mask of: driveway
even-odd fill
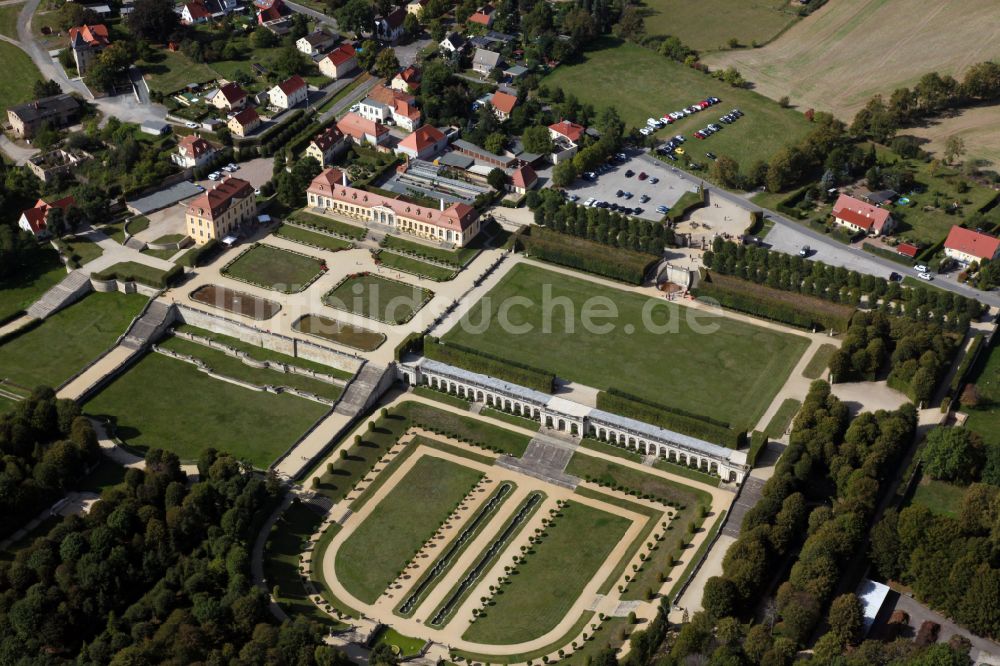
[[[909,617],[908,631],[904,630],[903,637],[913,637],[923,621],[930,621],[938,623],[941,627],[939,635],[939,642],[946,642],[954,635],[962,635],[971,641],[970,656],[976,664],[985,664],[1000,665],[1000,645],[989,640],[975,635],[905,594],[900,594],[895,601],[894,609],[906,612]]]

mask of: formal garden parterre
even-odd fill
[[[329,307],[390,324],[402,324],[408,322],[435,294],[430,290],[368,272],[363,272],[346,276],[323,296],[323,303]]]
[[[221,275],[266,289],[273,290],[283,293],[297,293],[303,291],[326,271],[326,264],[324,260],[302,253],[295,252],[263,244],[253,244],[220,269]]]

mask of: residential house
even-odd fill
[[[227,125],[232,135],[239,137],[245,137],[252,133],[261,125],[261,121],[260,117],[254,108],[249,107],[231,117],[228,122]]]
[[[217,184],[212,188],[191,201],[186,210],[186,233],[200,246],[212,239],[220,240],[237,232],[241,224],[253,218],[256,213],[256,203],[254,190],[250,183],[242,179],[230,177]]]
[[[956,225],[951,228],[944,244],[945,256],[955,260],[964,265],[980,262],[984,260],[994,261],[1000,256],[1000,238]]]
[[[370,144],[376,146],[383,144],[389,139],[389,132],[387,127],[373,120],[369,120],[354,112],[350,112],[338,121],[336,125],[338,130],[346,137],[358,144]]]
[[[335,126],[330,126],[315,136],[306,149],[305,156],[314,158],[323,168],[328,167],[336,157],[347,149],[348,142],[344,134]]]
[[[364,118],[382,123],[393,123],[408,131],[413,131],[420,124],[421,112],[416,106],[416,100],[413,96],[382,86],[376,86],[360,104],[358,112]]]
[[[880,206],[893,201],[898,198],[898,193],[890,189],[877,191],[866,193],[861,198],[866,202],[876,206]]]
[[[553,143],[551,158],[554,164],[572,158],[577,152],[579,143],[586,131],[585,127],[565,119],[549,126],[549,133]]]
[[[349,44],[343,44],[327,54],[319,60],[318,65],[321,72],[325,75],[336,80],[357,69],[357,65],[356,52],[353,46]]]
[[[178,142],[177,152],[172,154],[171,158],[175,163],[184,168],[193,168],[203,166],[211,161],[217,151],[208,141],[198,135],[189,135],[181,138]]]
[[[292,13],[291,9],[286,6],[282,0],[254,0],[254,4],[257,14],[257,18],[258,24],[271,28],[288,22]]]
[[[512,82],[519,80],[528,74],[530,70],[526,67],[521,65],[512,65],[504,68],[503,72],[504,76]]]
[[[419,19],[424,8],[429,0],[411,0],[406,6],[406,12],[415,16]]]
[[[195,0],[192,2],[186,3],[181,10],[181,15],[180,19],[182,24],[187,25],[191,25],[199,23],[205,23],[211,18],[212,14],[202,0]]]
[[[444,150],[448,144],[447,137],[438,129],[431,125],[424,125],[413,132],[398,143],[396,153],[405,155],[411,159],[429,160]]]
[[[298,75],[294,75],[278,84],[268,91],[269,99],[269,103],[273,106],[278,108],[287,110],[307,100],[308,96],[307,83]]]
[[[509,188],[514,194],[523,195],[529,190],[535,187],[538,182],[538,177],[533,168],[529,165],[524,165],[514,170],[510,175]]]
[[[401,200],[353,188],[348,185],[345,174],[336,169],[328,169],[313,179],[307,191],[307,200],[310,207],[330,210],[340,215],[367,223],[372,222],[387,226],[398,232],[436,241],[449,243],[461,247],[466,245],[480,232],[480,220],[474,207],[460,202],[446,207],[442,201],[440,209],[422,206]]]
[[[408,11],[402,7],[398,7],[384,17],[377,17],[375,21],[376,35],[380,40],[391,43],[396,43],[404,36],[404,21]]]
[[[895,222],[888,210],[871,205],[845,194],[841,194],[834,205],[832,213],[836,223],[856,233],[862,232],[871,236],[878,236],[890,233],[895,226]]]
[[[501,91],[496,91],[490,99],[490,104],[496,117],[502,122],[509,118],[518,101],[517,96]]]
[[[463,36],[456,32],[449,32],[439,44],[439,47],[443,52],[454,53],[463,51],[466,46],[466,41]]]
[[[495,12],[494,8],[488,4],[482,7],[469,17],[468,22],[469,23],[482,26],[487,28],[491,28],[493,24]]]
[[[46,227],[49,214],[51,210],[58,208],[64,211],[76,203],[72,195],[49,204],[40,198],[33,207],[23,211],[19,219],[18,225],[21,229],[30,233],[37,238],[48,237],[50,234]]]
[[[421,70],[412,64],[397,74],[391,81],[390,86],[393,89],[405,93],[415,93],[419,88],[421,77]]]
[[[229,112],[241,110],[245,107],[248,99],[248,93],[238,84],[234,82],[230,82],[220,87],[216,93],[210,97],[210,103],[218,109]]]
[[[322,29],[318,29],[308,35],[300,38],[296,41],[296,46],[299,51],[310,57],[315,57],[333,48],[339,40],[339,36],[333,35]]]
[[[85,74],[93,62],[110,43],[107,27],[101,23],[94,25],[86,25],[70,28],[69,33],[70,47],[72,51],[78,72],[81,76]]]
[[[492,50],[501,49],[505,46],[517,40],[517,36],[490,30],[482,35],[478,35],[471,38],[469,42],[474,48],[482,48]]]
[[[8,109],[8,120],[16,137],[28,139],[33,138],[42,124],[46,123],[54,127],[60,127],[69,124],[77,118],[81,110],[80,105],[76,98],[68,94],[61,94],[14,106]]]
[[[501,57],[499,53],[482,48],[478,48],[475,53],[473,60],[473,70],[482,75],[487,76],[493,70],[500,66],[501,62]]]

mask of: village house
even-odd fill
[[[33,207],[23,211],[19,219],[18,225],[20,229],[30,233],[37,238],[43,238],[51,235],[47,227],[47,222],[50,212],[57,208],[65,211],[76,203],[71,195],[49,204],[40,198]]]
[[[834,205],[832,213],[835,223],[844,227],[855,233],[864,233],[870,236],[877,236],[889,234],[896,224],[888,210],[871,205],[845,194],[841,194]]]
[[[390,83],[390,87],[394,90],[406,93],[415,93],[419,88],[421,77],[421,72],[416,66],[411,65],[395,75]]]
[[[336,80],[357,69],[356,50],[349,44],[343,44],[321,58],[318,62],[319,69],[325,75]]]
[[[269,101],[270,105],[280,109],[286,110],[294,107],[301,103],[306,101],[308,97],[308,91],[306,82],[298,75],[294,75],[278,84],[268,91]]]
[[[289,22],[292,11],[284,4],[283,0],[254,0],[254,5],[257,12],[257,18],[258,24],[267,27],[273,31],[278,32],[283,32],[280,27]]]
[[[14,106],[8,109],[8,120],[16,137],[28,139],[33,138],[42,124],[47,123],[53,127],[59,127],[67,125],[76,120],[81,110],[80,105],[76,98],[68,94],[61,94]]]
[[[451,53],[461,52],[466,47],[466,41],[463,36],[456,32],[449,32],[439,44],[439,48],[444,52]]]
[[[402,154],[412,159],[429,160],[444,150],[448,144],[447,137],[438,129],[430,125],[424,125],[413,132],[402,140],[398,145],[396,150],[397,154]]]
[[[234,136],[241,137],[245,137],[257,129],[261,124],[261,119],[255,109],[251,107],[239,112],[229,119],[227,125],[230,131]]]
[[[518,195],[524,195],[529,190],[534,188],[538,182],[538,177],[533,168],[529,165],[524,165],[514,170],[510,175],[509,186],[510,191]]]
[[[955,225],[950,230],[944,244],[945,255],[964,265],[981,262],[985,260],[993,261],[1000,257],[1000,239],[990,235]]]
[[[491,5],[487,4],[482,7],[469,17],[468,22],[475,25],[479,25],[487,28],[491,28],[493,24],[495,11]]]
[[[375,21],[376,35],[380,40],[391,43],[396,43],[404,36],[404,21],[408,11],[402,7],[397,7],[385,17],[377,17]]]
[[[354,112],[350,112],[337,122],[336,127],[346,137],[358,144],[369,144],[376,146],[383,144],[390,138],[388,128],[376,121],[367,119]]]
[[[461,247],[467,245],[480,231],[480,222],[476,209],[467,204],[459,203],[445,207],[442,200],[440,209],[419,205],[350,187],[344,173],[336,169],[328,169],[314,178],[307,190],[308,206],[326,210],[366,223],[372,222],[389,227],[395,231],[439,242],[445,242]]]
[[[234,82],[230,82],[220,87],[214,94],[210,96],[209,101],[215,108],[225,111],[230,112],[241,110],[245,107],[248,99],[248,94],[240,85]]]
[[[333,48],[339,39],[339,37],[331,34],[322,29],[318,29],[308,35],[300,38],[296,41],[296,46],[299,51],[310,57],[315,57]]]
[[[360,104],[358,112],[364,118],[381,123],[393,123],[406,130],[411,132],[420,124],[421,112],[416,106],[416,100],[413,96],[382,86],[376,86]]]
[[[256,202],[253,188],[248,181],[231,177],[222,181],[189,203],[186,213],[186,233],[200,246],[212,239],[220,240],[237,232],[240,225],[254,217],[256,213]]]
[[[189,135],[181,138],[178,142],[177,151],[171,155],[171,159],[179,166],[183,168],[194,168],[203,166],[211,161],[217,151],[208,141],[198,135]]]
[[[577,152],[579,142],[586,132],[586,128],[580,125],[564,119],[549,126],[549,133],[553,143],[553,150],[551,156],[553,164],[572,158]]]
[[[205,3],[200,0],[196,0],[183,5],[180,18],[182,24],[187,25],[191,25],[199,23],[205,23],[211,18],[212,14],[207,7]]]
[[[500,66],[501,62],[501,57],[499,53],[478,47],[474,55],[473,62],[473,70],[481,75],[486,76],[493,70]]]
[[[322,131],[313,138],[305,151],[305,156],[314,158],[324,169],[329,166],[335,158],[346,150],[348,146],[348,142],[344,134],[335,126],[331,126]]]
[[[496,117],[502,122],[507,120],[515,107],[518,100],[516,96],[502,91],[496,91],[490,99],[490,104]]]
[[[406,6],[406,12],[415,16],[419,19],[424,8],[429,0],[411,0]]]
[[[72,51],[78,72],[81,76],[85,74],[93,62],[110,43],[107,27],[101,23],[94,25],[86,25],[70,28],[69,33],[70,47]]]

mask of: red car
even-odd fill
[[[705,135],[700,131],[696,131],[693,135],[695,137],[699,139],[704,139]]]
[[[710,105],[710,103],[706,100],[704,100],[698,103],[698,105],[703,109],[707,109]]]
[[[638,174],[638,179],[641,180],[646,180],[648,176],[645,172],[640,172],[639,176]]]

